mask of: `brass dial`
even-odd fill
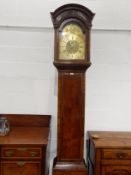
[[[85,35],[82,30],[80,26],[74,23],[70,23],[72,24],[69,24],[65,26],[60,34],[59,45],[59,59],[64,60],[81,60],[85,59]]]

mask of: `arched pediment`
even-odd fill
[[[79,20],[83,21],[84,25],[88,28],[90,28],[92,26],[91,23],[93,18],[95,14],[90,11],[89,9],[84,6],[77,4],[68,4],[64,5],[58,8],[53,12],[51,14],[54,27],[55,28],[59,27],[63,21],[68,20],[73,18]]]

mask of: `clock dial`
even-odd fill
[[[68,60],[73,60],[73,59],[77,60],[81,60],[85,59],[85,35],[79,25],[78,25],[74,23],[70,24],[69,24],[65,26],[60,34],[59,45],[59,59]]]

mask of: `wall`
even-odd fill
[[[57,97],[57,73],[53,65],[53,28],[49,13],[65,3],[71,2],[83,4],[96,13],[93,23],[91,46],[91,56],[92,66],[87,70],[86,79],[86,109],[85,132],[88,130],[113,130],[130,131],[131,127],[131,62],[131,1],[129,0],[78,0],[71,1],[67,0],[50,0],[46,1],[40,0],[24,0],[20,1],[14,0],[1,0],[0,3],[0,105],[0,113],[21,113],[52,114],[52,151],[54,154],[56,139],[56,119]]]
[[[87,113],[86,127],[90,129],[103,130],[126,130],[131,131],[131,117],[130,119],[131,111],[131,91],[130,93],[131,85],[131,58],[130,60],[131,52],[131,31],[111,31],[92,31],[92,65],[87,73],[87,95],[86,115]]]

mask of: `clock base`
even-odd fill
[[[53,175],[88,175],[87,168],[85,164],[85,161],[84,160],[80,162],[81,161],[77,162],[79,161],[75,162],[76,161],[66,162],[68,161],[64,162],[65,161],[60,162],[56,161],[56,158],[54,161],[53,171]]]

